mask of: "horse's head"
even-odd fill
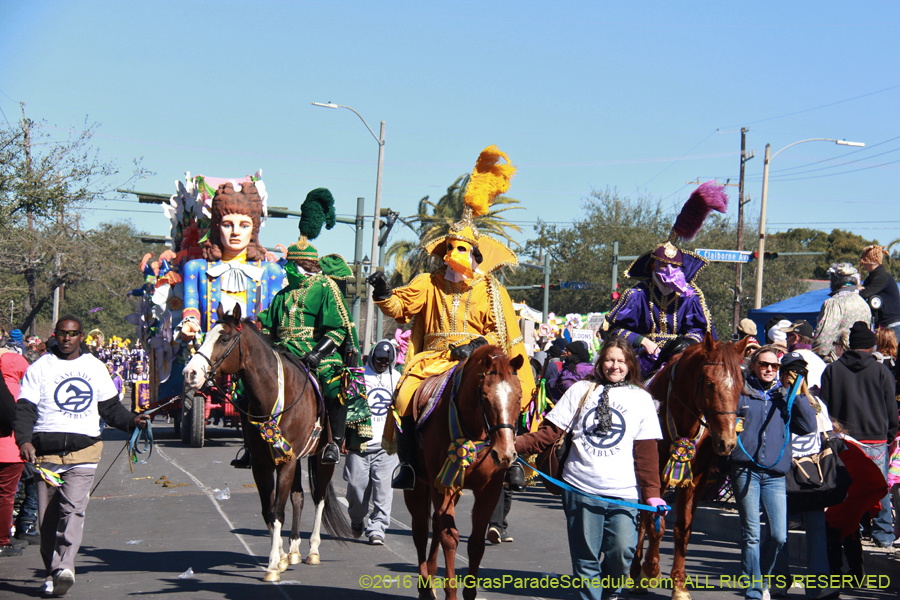
[[[737,343],[715,341],[710,334],[706,333],[703,343],[698,345],[697,357],[703,357],[699,365],[699,391],[695,397],[698,407],[705,416],[716,453],[722,456],[728,456],[736,446],[736,424],[738,400],[743,386],[741,367],[743,352],[747,342],[747,338]],[[692,368],[685,373],[695,372]]]
[[[495,464],[500,468],[507,468],[516,460],[515,443],[516,422],[520,413],[522,391],[520,382],[516,373],[523,365],[524,361],[521,355],[511,359],[496,346],[483,346],[474,352],[468,362],[479,372],[478,394],[483,416],[483,426],[491,442],[491,456]]]
[[[225,312],[219,304],[217,311],[217,323],[206,335],[202,345],[185,367],[183,371],[184,382],[193,390],[199,389],[207,379],[211,370],[215,372],[213,376],[220,374],[232,374],[238,372],[241,367],[240,351],[232,352],[239,347],[242,327],[240,306],[236,304],[231,314]]]

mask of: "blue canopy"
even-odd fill
[[[758,309],[751,309],[747,317],[757,325],[758,338],[762,343],[765,339],[765,323],[773,317],[781,315],[791,322],[803,319],[808,321],[815,329],[819,312],[823,304],[829,298],[830,288],[826,288],[805,293]]]

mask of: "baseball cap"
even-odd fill
[[[786,333],[792,332],[805,337],[812,338],[814,330],[810,324],[805,320],[798,320],[785,327],[779,327],[780,330]]]

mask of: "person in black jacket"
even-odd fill
[[[872,353],[876,344],[876,336],[864,322],[855,322],[850,331],[849,350],[844,352],[839,360],[827,366],[822,377],[821,399],[827,407],[831,417],[842,424],[850,436],[861,442],[860,448],[877,463],[886,479],[890,460],[888,449],[898,432],[898,406],[895,395],[894,377],[889,368],[878,362]],[[881,500],[881,511],[873,520],[872,538],[878,547],[890,547],[894,539],[891,513],[890,494]]]
[[[870,306],[872,311],[874,326],[893,330],[898,340],[900,340],[900,290],[894,277],[885,268],[882,264],[885,248],[876,245],[865,247],[860,262],[860,267],[868,273],[859,294]]]
[[[74,563],[82,538],[85,513],[94,476],[102,451],[100,416],[109,425],[126,432],[147,427],[148,417],[129,412],[119,401],[118,394],[104,364],[92,355],[83,343],[85,336],[81,320],[73,315],[65,315],[56,323],[55,342],[49,352],[33,363],[26,372],[21,388],[15,414],[15,435],[22,460],[38,465],[43,481],[38,484],[38,513],[41,536],[41,555],[48,575],[41,591],[56,596],[63,596],[74,583]]]

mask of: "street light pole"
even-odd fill
[[[767,144],[765,153],[762,194],[757,257],[756,289],[754,307],[757,309],[761,308],[763,282],[766,214],[769,167],[771,159],[788,148],[803,143],[817,141],[833,142],[839,145],[858,147],[864,147],[865,143],[825,138],[812,138],[795,142],[770,155],[771,145]]]
[[[376,140],[379,146],[376,181],[376,189],[372,246],[370,274],[375,272],[376,262],[378,254],[378,246],[380,222],[380,211],[385,135],[385,121],[380,121],[380,136],[376,136],[374,132],[362,116],[351,107],[332,103],[325,103],[311,102],[315,106],[335,109],[344,108],[356,114]],[[372,287],[367,284],[366,311],[366,321],[362,351],[367,352],[372,342],[372,335],[374,316],[374,304],[371,300]]]

